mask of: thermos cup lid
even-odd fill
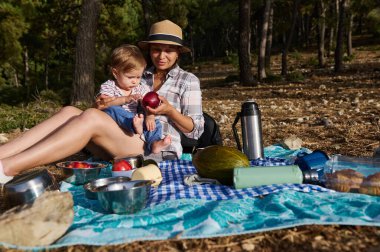
[[[242,116],[251,116],[260,115],[260,112],[258,104],[253,100],[247,100],[242,104],[241,113]]]

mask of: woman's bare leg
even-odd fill
[[[63,108],[58,112],[56,114],[25,132],[21,135],[15,139],[5,144],[0,146],[0,159],[6,158],[21,152],[38,142],[45,137],[72,118],[81,114],[84,111],[74,107],[68,106]]]
[[[32,168],[36,166],[58,161],[79,151],[87,145],[90,141],[107,151],[111,157],[117,158],[132,155],[143,154],[143,143],[137,135],[132,137],[127,135],[108,115],[97,109],[88,109],[78,116],[68,121],[61,127],[29,148],[17,154],[1,160],[4,168],[4,174],[11,176],[16,175],[25,170]]]

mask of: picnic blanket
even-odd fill
[[[156,189],[152,189],[152,196],[146,208],[136,214],[126,215],[106,214],[96,200],[88,200],[85,196],[82,187],[63,183],[61,191],[69,191],[73,194],[75,215],[73,224],[62,238],[47,248],[53,248],[78,244],[101,245],[120,244],[137,240],[162,240],[172,238],[202,238],[260,232],[309,224],[331,224],[380,226],[380,197],[348,193],[340,193],[325,189],[319,186],[291,184],[287,185],[274,185],[240,190],[236,190],[228,187],[212,185],[185,186],[180,179],[184,176],[195,171],[189,160],[182,160],[159,163],[164,177],[162,185]],[[265,156],[272,157],[285,158],[291,160],[291,157],[304,150],[290,151],[276,145],[265,148]],[[264,197],[254,197],[259,195],[267,195]]]

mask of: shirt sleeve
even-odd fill
[[[193,130],[188,133],[184,133],[188,138],[197,139],[201,136],[204,130],[204,120],[202,108],[202,96],[199,79],[193,74],[189,74],[185,80],[186,85],[184,85],[185,89],[183,91],[180,103],[181,103],[181,110],[182,114],[188,116],[193,120],[194,126]]]
[[[106,95],[111,97],[116,96],[115,93],[115,86],[112,81],[109,80],[101,84],[98,94],[95,96],[98,96],[102,94]]]

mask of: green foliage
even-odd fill
[[[0,132],[9,132],[15,129],[23,129],[32,127],[51,116],[53,112],[59,108],[51,104],[46,102],[40,103],[33,103],[26,107],[20,106],[14,106],[1,104],[0,109]]]
[[[20,8],[13,6],[9,3],[2,2],[0,5],[0,66],[8,62],[13,64],[20,60],[21,60],[22,44],[21,46],[20,40],[21,36],[27,31],[28,25],[25,21],[25,19]]]
[[[302,60],[302,56],[300,52],[296,50],[292,51],[294,52],[289,53],[289,55],[292,59],[293,58],[298,61]]]
[[[13,106],[15,106],[21,104],[25,102],[26,93],[26,89],[22,87],[15,87],[7,85],[2,85],[4,86],[0,86],[0,104],[7,104]]]
[[[241,78],[237,75],[229,75],[225,78],[224,82],[229,83],[234,82],[238,82],[240,79]]]
[[[310,57],[309,59],[308,57],[307,64],[308,65],[312,67],[315,67],[319,65],[319,61],[318,61],[317,57]]]
[[[372,32],[377,35],[380,35],[380,8],[376,8],[369,12],[368,16],[369,22],[369,26]]]
[[[54,103],[58,105],[63,104],[65,103],[64,96],[62,96],[62,94],[57,93],[52,90],[42,90],[40,94],[37,97],[36,95],[36,100],[44,101],[48,101]]]
[[[350,62],[355,58],[355,54],[351,54],[350,56],[346,55],[343,56],[343,61],[346,62]]]
[[[267,76],[264,80],[264,82],[269,83],[274,83],[283,81],[283,77],[280,75],[271,74],[267,74]]]
[[[238,54],[234,53],[232,53],[227,56],[225,56],[222,60],[222,64],[230,64],[237,68],[239,67],[239,61]]]
[[[286,80],[290,82],[301,82],[305,80],[305,78],[303,74],[301,73],[303,72],[298,71],[295,71],[288,73],[286,77]]]

